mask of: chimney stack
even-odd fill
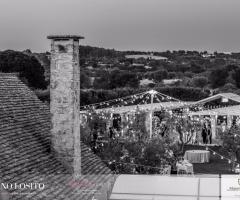
[[[51,40],[51,58],[50,99],[51,125],[51,133],[52,149],[58,159],[69,169],[71,173],[74,173],[75,177],[81,174],[81,159],[80,136],[80,121],[79,117],[80,107],[80,77],[79,54],[79,39],[83,39],[83,37],[74,35],[52,35],[47,37],[47,38]]]

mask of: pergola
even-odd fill
[[[200,116],[204,116],[208,115],[213,116],[211,115],[218,116],[225,116],[223,115],[230,116],[240,116],[240,105],[235,105],[237,106],[232,106],[217,108],[208,110],[204,110],[196,112],[192,112],[188,114],[191,116],[197,115]]]
[[[146,92],[132,95],[127,97],[120,98],[112,100],[89,105],[84,107],[86,109],[95,109],[95,112],[99,113],[102,112],[109,112],[113,114],[119,114],[121,117],[127,114],[131,113],[135,113],[137,110],[147,112],[149,116],[150,126],[149,128],[150,132],[150,137],[152,137],[152,130],[153,118],[154,112],[158,111],[167,110],[171,110],[184,107],[186,106],[190,106],[193,102],[184,102],[175,98],[169,96],[158,92],[154,90],[151,90]],[[84,110],[79,113],[85,114],[86,110]]]
[[[210,116],[212,132],[212,137],[215,138],[216,138],[216,132],[217,132],[216,128],[217,124],[217,120],[218,116],[225,116],[227,120],[227,127],[230,128],[232,124],[233,116],[239,117],[240,115],[240,105],[235,105],[237,106],[232,106],[216,108],[215,109],[203,110],[195,112],[191,112],[190,111],[189,116],[197,116],[201,118],[202,118],[205,116]]]

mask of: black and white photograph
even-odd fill
[[[0,0],[0,200],[235,200],[240,199],[240,0]]]

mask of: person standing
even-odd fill
[[[212,144],[212,137],[211,124],[208,124],[207,135],[208,135],[209,143]]]
[[[112,139],[114,134],[113,132],[113,128],[111,126],[109,129],[109,138]]]
[[[206,138],[207,140],[207,132],[205,123],[202,130],[202,134],[203,142],[205,145],[207,142]]]

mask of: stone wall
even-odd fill
[[[53,37],[51,45],[51,59],[50,98],[51,100],[50,105],[52,128],[51,126],[52,146],[53,150],[60,161],[64,164],[69,168],[71,172],[75,171],[80,173],[81,168],[80,135],[80,120],[79,116],[80,96],[80,79],[79,56],[79,41],[73,38],[65,38],[61,39]]]

